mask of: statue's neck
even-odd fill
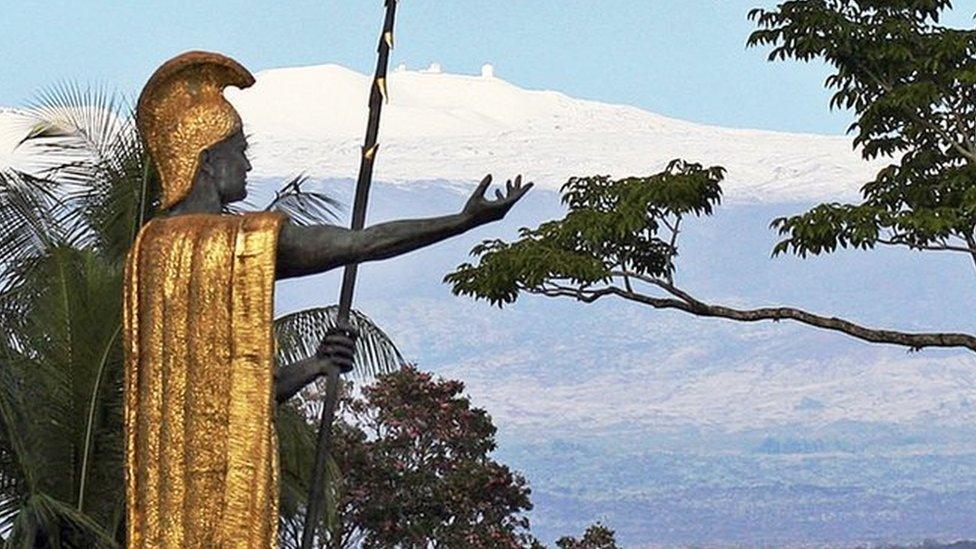
[[[199,174],[195,180],[187,197],[170,209],[170,215],[178,215],[200,213],[213,213],[217,214],[221,213],[223,209],[223,205],[220,199],[216,184],[203,174]]]

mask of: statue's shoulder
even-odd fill
[[[262,211],[258,212],[246,212],[239,215],[239,216],[249,220],[260,221],[268,221],[283,222],[288,220],[289,218],[285,213],[277,211]]]
[[[155,217],[143,226],[139,233],[145,238],[173,236],[209,230],[234,227],[240,224],[242,216],[215,214],[181,214]]]
[[[275,236],[288,217],[280,212],[249,212],[241,214],[186,214],[156,217],[145,224],[139,232],[136,245],[140,247],[147,245],[169,247],[175,242],[188,239],[194,240],[221,235],[232,237],[242,231],[246,233],[274,232]]]
[[[266,211],[262,212],[249,212],[241,215],[241,229],[248,231],[273,231],[276,235],[281,228],[288,220],[288,216],[283,213],[274,211]]]

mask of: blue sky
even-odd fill
[[[851,120],[848,114],[827,111],[828,94],[821,86],[827,71],[823,66],[766,62],[763,50],[743,46],[753,25],[745,19],[749,8],[777,3],[760,0],[402,0],[393,62],[420,69],[437,60],[448,72],[476,73],[483,62],[494,62],[497,75],[525,88],[561,90],[573,96],[633,105],[683,119],[730,126],[841,134]],[[291,0],[287,2],[227,1],[53,1],[16,3],[4,0],[0,20],[0,105],[23,105],[40,89],[62,80],[104,84],[134,95],[158,63],[186,49],[210,49],[230,54],[253,71],[274,67],[336,62],[366,73],[372,69],[382,9],[382,0]],[[976,0],[957,0],[949,24],[971,26]]]

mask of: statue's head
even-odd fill
[[[186,52],[164,63],[152,76],[141,93],[137,108],[137,124],[160,176],[162,187],[162,208],[170,208],[185,199],[198,179],[205,179],[216,186],[223,203],[243,199],[245,176],[250,166],[244,154],[246,147],[240,116],[223,95],[223,89],[228,86],[246,88],[254,84],[254,77],[237,62],[221,54],[206,52]]]
[[[221,202],[225,204],[241,200],[246,197],[246,173],[251,170],[251,165],[246,155],[247,141],[242,131],[238,130],[227,138],[206,149],[201,153],[196,180],[196,184],[213,184]]]

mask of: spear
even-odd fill
[[[390,50],[393,44],[393,33],[397,0],[385,0],[386,13],[382,32],[377,49],[378,57],[369,99],[369,114],[355,194],[351,230],[361,230],[365,223],[366,209],[376,153],[378,148],[377,137],[382,106],[387,94],[386,80]],[[326,394],[321,416],[316,449],[316,458],[310,482],[307,511],[303,530],[302,549],[311,549],[324,503],[324,474],[332,443],[332,429],[338,397],[338,392],[341,372],[337,366],[329,365],[328,372]],[[359,264],[353,263],[345,266],[340,297],[337,326],[348,324]]]

